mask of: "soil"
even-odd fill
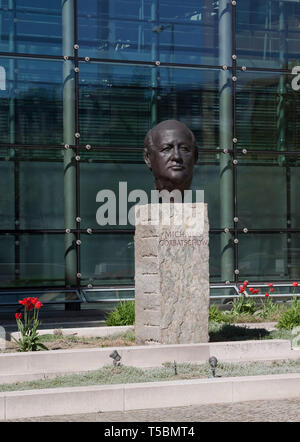
[[[49,341],[45,340],[42,341],[45,346],[50,350],[75,349],[95,348],[112,347],[132,346],[136,345],[134,341],[122,337],[114,338],[78,338],[74,336],[70,337],[58,337]],[[6,341],[6,347],[5,352],[16,352],[18,348],[16,343],[12,341]]]

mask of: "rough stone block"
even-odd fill
[[[135,277],[135,289],[139,294],[144,293],[159,293],[159,279],[157,274],[136,274]]]
[[[159,326],[160,333],[156,333],[158,343],[169,344],[199,343],[208,341],[209,289],[209,247],[207,205],[203,203],[192,204],[192,208],[198,217],[195,229],[191,228],[191,217],[180,225],[174,225],[175,213],[178,208],[184,211],[186,202],[181,207],[177,206],[170,211],[170,223],[165,224],[166,218],[157,225],[145,226],[145,218],[141,224],[138,218],[136,222],[135,245],[135,274],[136,334],[139,344],[148,341],[149,331],[145,332],[145,327],[152,325]],[[154,314],[149,300],[149,296],[155,296],[154,302],[159,314]],[[158,206],[160,221],[166,212],[163,204]],[[152,218],[149,214],[147,219],[150,223]],[[152,236],[146,238],[151,232]]]

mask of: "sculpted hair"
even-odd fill
[[[193,133],[184,123],[174,120],[165,120],[154,127],[148,131],[145,137],[144,142],[144,158],[146,158],[150,152],[151,147],[155,145],[154,144],[153,137],[155,133],[159,128],[163,128],[165,126],[177,124],[182,125],[186,131],[191,136],[192,140],[192,144],[194,149],[195,159],[195,163],[197,162],[198,158],[198,149],[196,143],[195,137]]]

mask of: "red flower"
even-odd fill
[[[293,282],[292,286],[293,284],[293,287],[297,287],[298,286],[298,282]]]
[[[22,318],[22,313],[16,313],[15,316],[16,319],[19,320]]]
[[[259,289],[253,289],[253,293],[252,291],[253,294],[258,294],[259,293]]]
[[[269,297],[269,293],[265,293],[265,297]]]
[[[243,293],[245,291],[245,287],[244,286],[240,286],[239,291],[239,293]]]
[[[272,286],[269,291],[272,293],[273,291],[274,293],[274,288]]]
[[[31,311],[34,307],[34,303],[33,305],[32,300],[33,299],[35,298],[28,297],[26,298],[22,299],[24,300],[19,300],[19,303],[25,307],[27,311]]]
[[[249,290],[252,294],[254,290],[254,288],[250,287]]]
[[[273,287],[273,283],[269,283],[268,285],[269,287]]]
[[[28,297],[21,300],[19,300],[19,303],[24,306],[27,311],[31,311],[35,308],[39,309],[44,306],[43,305],[39,300],[38,297]]]
[[[244,288],[245,287],[248,285],[248,281],[246,279],[243,284]]]

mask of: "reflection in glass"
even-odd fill
[[[15,277],[14,258],[14,237],[11,235],[0,235],[0,287],[6,287],[13,286]]]
[[[114,0],[110,1],[106,0],[99,2],[79,0],[79,17],[78,21],[79,31],[79,55],[84,56],[113,59],[154,61],[159,60],[164,62],[198,64],[206,64],[218,65],[218,6],[216,2],[200,2],[196,0],[191,0],[184,2],[166,0],[162,2],[155,0]]]
[[[299,150],[300,124],[299,126],[300,106],[300,94],[292,89],[291,82],[294,76],[272,72],[265,73],[241,72],[238,77],[236,102],[237,110],[237,135],[239,148],[254,149],[295,150]]]
[[[280,68],[287,68],[289,61],[294,65],[299,65],[300,61],[300,52],[299,48],[300,38],[299,26],[300,20],[300,6],[299,2],[291,0],[278,1],[278,0],[244,0],[238,3],[237,9],[237,50],[238,62],[240,66],[245,65],[249,67]]]
[[[279,157],[262,156],[256,157],[249,154],[239,159],[237,170],[237,190],[239,227],[244,228],[267,229],[284,228],[288,227],[287,210],[287,165],[280,155]]]
[[[64,223],[63,186],[63,167],[62,162],[23,161],[19,164],[19,197],[20,229],[47,229],[64,228]]]
[[[61,37],[62,31],[61,8],[61,0],[43,0],[42,2],[38,0],[2,0],[0,6],[0,20],[1,24],[0,47],[0,51],[35,54],[61,55]]]
[[[290,209],[290,217],[291,223],[290,228],[300,228],[300,215],[299,194],[300,172],[300,159],[292,158],[293,163],[289,169],[290,175],[290,202],[291,200]]]
[[[80,69],[79,114],[81,133],[81,142],[103,146],[118,147],[122,146],[143,147],[143,143],[146,132],[155,124],[166,119],[176,119],[184,122],[194,131],[199,148],[217,147],[219,143],[218,134],[218,71],[177,69],[167,68],[153,68],[137,66],[125,66],[90,63],[81,65]]]
[[[93,289],[83,290],[84,295],[88,302],[112,302],[112,303],[121,301],[122,300],[133,300],[134,298],[134,291],[133,289],[129,290],[127,290],[123,288],[120,289],[116,288],[117,289],[109,290],[101,290]]]
[[[112,234],[104,234],[82,235],[81,256],[81,262],[82,284],[85,285],[91,284],[96,285],[117,285],[128,284],[132,285],[134,282],[134,248],[133,235],[129,234],[117,234],[116,232]]]
[[[2,136],[1,143],[36,144],[62,144],[62,63],[55,61],[46,61],[27,59],[1,59],[1,64],[6,73],[6,86],[5,90],[0,91],[1,95],[0,106],[0,125]]]
[[[210,280],[211,282],[220,281],[221,279],[222,265],[220,249],[221,250],[221,234],[211,233],[209,237],[209,249],[210,257],[209,266]],[[228,269],[227,276],[228,274],[228,280],[233,281],[233,268]],[[226,281],[221,281],[224,282]]]
[[[271,282],[278,280],[289,280],[288,261],[288,243],[286,234],[270,234],[266,233],[262,234],[248,234],[239,235],[239,275],[242,281],[244,279],[255,281],[263,280]]]
[[[37,234],[33,235],[24,235],[19,235],[20,247],[20,275],[16,284],[22,286],[30,286],[57,285],[64,286],[64,277],[64,235]]]
[[[36,234],[25,234],[23,235],[0,235],[0,283],[1,287],[25,287],[59,285],[64,286],[64,239],[63,235]]]
[[[14,166],[12,162],[4,159],[6,158],[0,158],[0,189],[3,189],[0,193],[0,229],[14,229],[14,212],[15,208],[14,195]]]

